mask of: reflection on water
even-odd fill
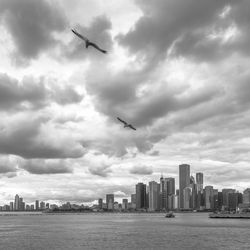
[[[26,213],[15,213],[19,216],[0,216],[0,235],[1,249],[107,249],[226,249],[250,249],[249,235],[248,231],[250,227],[250,220],[238,219],[209,219],[208,214],[200,213],[196,213],[176,214],[176,218],[165,218],[163,214],[75,214],[40,214],[31,213],[32,216]]]

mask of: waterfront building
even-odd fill
[[[159,203],[160,209],[161,210],[166,210],[167,208],[167,179],[162,177],[164,176],[162,175],[161,174],[160,183],[160,188],[159,197],[160,205]]]
[[[183,209],[191,209],[192,199],[192,188],[190,187],[185,187],[183,190]]]
[[[219,209],[219,205],[218,194],[219,194],[218,189],[213,189],[213,209],[218,210]]]
[[[243,204],[250,204],[250,188],[248,188],[244,190],[243,193]]]
[[[200,173],[196,173],[196,183],[197,193],[196,204],[196,208],[199,210],[203,210],[204,206],[204,202],[201,202],[204,200],[202,199],[203,193],[203,173],[199,172]]]
[[[41,201],[40,204],[40,208],[41,210],[45,210],[45,202]]]
[[[191,197],[191,201],[190,208],[195,209],[196,209],[197,197],[197,186],[195,182],[195,179],[192,175],[190,178],[190,187],[192,191]]]
[[[13,211],[14,209],[14,202],[10,202],[10,211]]]
[[[236,190],[234,189],[222,189],[222,197],[223,205],[223,209],[227,209],[225,210],[229,209],[229,201],[228,196],[229,198],[229,193],[235,193]]]
[[[122,208],[123,210],[127,210],[128,208],[128,199],[122,199]]]
[[[49,209],[50,205],[49,203],[46,203],[46,209]]]
[[[30,207],[30,210],[34,210],[34,206],[33,203]]]
[[[186,164],[183,164],[179,165],[179,199],[180,199],[179,203],[180,209],[183,209],[184,207],[184,189],[190,185],[190,165]]]
[[[30,205],[27,204],[25,209],[26,211],[30,211]]]
[[[136,209],[145,209],[146,207],[146,184],[141,183],[137,183],[139,184],[136,184]]]
[[[113,210],[114,208],[114,194],[106,194],[106,199],[107,209],[109,210]]]
[[[98,200],[98,205],[99,209],[102,209],[103,207],[103,200],[104,199],[100,198]]]
[[[214,204],[213,191],[213,186],[206,186],[205,189],[205,209],[209,209],[209,210],[214,208]]]
[[[35,203],[35,210],[39,210],[39,200],[36,200]]]
[[[149,183],[149,211],[158,211],[160,207],[159,208],[160,203],[159,199],[160,189],[160,184],[156,183],[158,182],[152,181],[150,182]]]
[[[17,211],[19,210],[19,198],[18,194],[15,195],[14,206],[14,210]]]

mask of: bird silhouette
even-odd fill
[[[129,124],[123,120],[118,117],[117,118],[118,120],[124,124],[124,129],[125,127],[132,128],[130,129],[136,130],[135,126],[134,128],[131,124]]]
[[[70,30],[77,36],[84,41],[85,41],[85,46],[87,49],[90,45],[91,46],[100,51],[101,52],[106,54],[107,52],[107,51],[102,49],[97,45],[94,43],[89,41],[89,39],[80,34],[76,31],[72,29]]]

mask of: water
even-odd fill
[[[209,219],[208,214],[200,213],[196,213],[176,214],[176,218],[164,218],[164,214],[57,214],[36,214],[28,215],[26,212],[16,215],[12,216],[0,216],[0,249],[23,249],[27,250],[40,249],[134,249],[168,249],[172,250],[179,249],[196,249],[200,250],[207,249],[233,250],[244,249],[250,250],[249,230],[250,228],[250,220],[238,219]]]

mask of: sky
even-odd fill
[[[159,181],[160,176],[176,178],[176,187],[178,187],[179,164],[190,164],[192,176],[199,172],[204,172],[204,183],[218,189],[231,188],[241,191],[249,187],[250,173],[250,69],[249,65],[250,49],[250,0],[108,0],[70,0],[0,0],[0,175],[0,205],[12,201],[16,192],[28,203],[38,199],[53,203],[71,202],[91,204],[108,193],[114,193],[116,200],[129,197],[135,190],[135,184],[139,182]],[[86,50],[84,42],[72,33],[71,28],[76,30],[109,52],[104,54],[91,47]],[[136,127],[136,131],[124,127],[116,118],[121,118]]]

